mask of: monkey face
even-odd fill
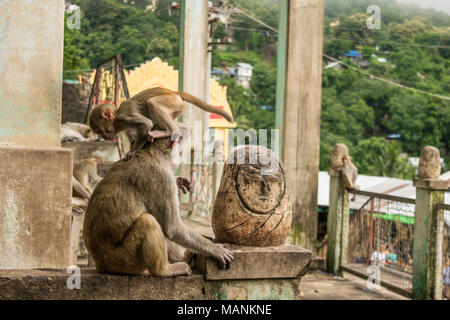
[[[113,140],[115,135],[116,135],[116,131],[114,123],[115,115],[114,107],[108,104],[104,104],[95,107],[90,113],[88,122],[91,129],[94,133],[101,136],[106,140]]]
[[[92,128],[94,133],[101,136],[103,139],[108,140],[113,140],[116,134],[116,131],[114,125],[113,120],[99,119],[94,128]]]

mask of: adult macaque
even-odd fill
[[[69,122],[65,122],[67,123],[62,124],[60,133],[62,142],[81,141],[94,141],[99,139],[93,132],[89,126],[81,123]]]
[[[342,186],[346,189],[360,189],[356,182],[358,175],[358,171],[355,165],[353,164],[349,155],[348,147],[343,144],[336,144],[334,147],[330,164],[330,169],[341,174]],[[353,195],[352,200],[353,202],[355,199],[355,195]]]
[[[81,160],[74,166],[73,171],[73,175],[75,179],[79,181],[82,186],[92,195],[93,188],[102,178],[98,175],[97,170],[97,158],[89,158]]]
[[[221,115],[230,122],[234,121],[230,115],[221,109],[208,104],[196,97],[184,92],[178,92],[163,88],[158,87],[156,88],[148,89],[141,92],[121,104],[117,112],[113,106],[108,104],[103,104],[96,107],[90,112],[88,123],[93,132],[100,135],[107,140],[112,140],[116,134],[122,130],[131,129],[136,130],[136,139],[127,157],[129,159],[137,151],[143,148],[147,141],[153,142],[156,138],[171,137],[170,146],[182,135],[176,120],[183,112],[184,106],[183,101],[191,103],[205,111]],[[155,127],[160,130],[152,130]]]
[[[134,157],[127,162],[122,160],[115,163],[96,187],[91,197],[87,208],[83,227],[85,244],[92,257],[99,272],[123,274],[141,274],[147,271],[154,276],[167,276],[186,275],[191,273],[190,267],[184,262],[169,263],[168,255],[173,260],[184,260],[180,255],[168,253],[167,239],[193,251],[214,257],[224,266],[232,262],[233,256],[230,250],[205,238],[188,228],[181,219],[179,212],[179,202],[171,155],[172,150],[166,146],[171,138],[156,139],[151,146],[136,153]]]

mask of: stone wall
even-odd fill
[[[62,95],[62,123],[69,122],[75,122],[84,123],[90,95],[92,85],[88,84],[72,84],[63,82]]]
[[[70,241],[71,211],[71,199],[72,151],[61,148],[45,148],[1,147],[0,152],[0,158],[2,162],[0,169],[0,183],[2,192],[0,192],[0,269],[29,268],[65,268],[76,262],[71,260],[69,255]]]

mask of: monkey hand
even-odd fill
[[[136,153],[137,152],[131,151],[127,153],[124,158],[125,161],[128,161],[133,158]]]
[[[190,192],[191,190],[190,181],[182,177],[176,177],[176,182],[179,189],[181,189],[184,194],[185,194],[189,191]]]
[[[219,262],[222,268],[229,268],[229,266],[233,260],[233,254],[230,250],[226,248],[221,244],[215,244],[215,246],[212,254],[214,258],[216,258]]]

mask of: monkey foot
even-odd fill
[[[188,264],[184,262],[179,262],[172,264],[168,265],[169,272],[168,276],[174,276],[191,275],[192,273],[192,271]]]
[[[149,142],[153,143],[155,139],[158,139],[171,137],[171,133],[170,131],[154,130],[149,130],[147,133],[147,138]]]

